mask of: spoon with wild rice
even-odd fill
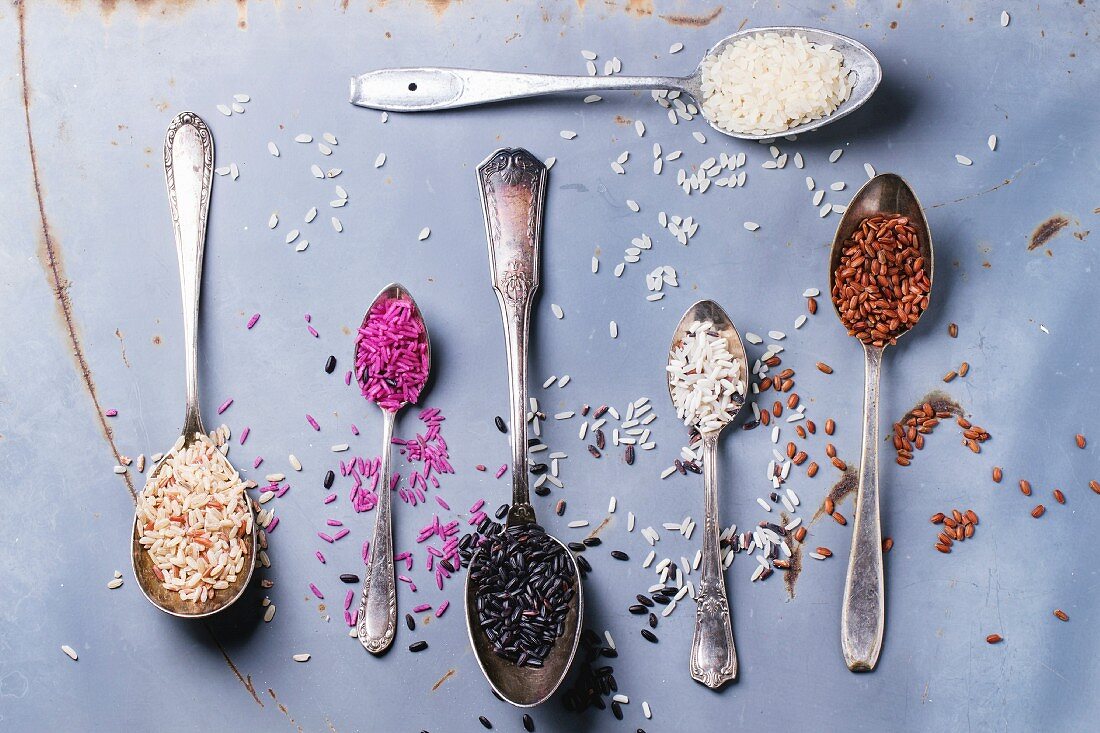
[[[841,640],[845,662],[851,671],[870,671],[875,667],[881,650],[884,624],[883,556],[879,506],[878,423],[879,383],[884,349],[914,326],[928,305],[933,275],[933,252],[929,228],[922,207],[908,184],[899,176],[887,173],[873,177],[855,194],[839,224],[831,250],[829,271],[833,304],[845,328],[863,344],[866,361],[863,438],[852,545],[843,598]]]
[[[184,322],[186,405],[183,433],[149,473],[147,483],[139,496],[132,536],[131,561],[140,590],[150,602],[170,615],[193,618],[207,616],[231,606],[245,591],[256,563],[256,524],[253,504],[246,491],[247,486],[222,452],[228,429],[223,428],[208,436],[201,420],[198,392],[198,319],[203,256],[212,183],[214,150],[212,134],[203,119],[191,112],[182,112],[172,121],[165,138],[165,172],[180,272]]]
[[[505,701],[522,708],[537,705],[549,698],[562,683],[576,654],[582,630],[583,604],[580,573],[575,559],[565,545],[542,529],[530,502],[527,427],[527,353],[533,297],[539,283],[539,254],[548,169],[524,149],[495,150],[477,169],[486,226],[492,279],[504,323],[509,382],[512,498],[503,531],[487,520],[479,526],[480,539],[469,565],[465,586],[466,625],[476,659],[492,689]]]
[[[680,419],[699,433],[703,448],[703,471],[705,498],[705,521],[702,539],[701,580],[696,594],[697,610],[690,659],[690,671],[693,679],[713,689],[737,678],[737,659],[719,544],[717,449],[719,434],[734,419],[745,403],[747,374],[745,349],[736,328],[723,309],[715,301],[703,300],[691,306],[682,317],[673,336],[666,369],[670,396]]]
[[[694,72],[686,77],[634,77],[608,73],[597,77],[592,60],[588,76],[538,74],[438,68],[396,68],[375,70],[350,79],[350,102],[358,106],[396,112],[441,110],[555,93],[630,90],[665,90],[672,92],[661,99],[674,101],[681,93],[688,96],[710,125],[721,134],[752,140],[809,132],[854,112],[870,98],[882,79],[882,68],[872,51],[854,39],[824,30],[793,26],[774,26],[741,30],[717,42],[702,59]],[[671,116],[689,119],[694,115],[682,102],[667,104]],[[789,112],[777,121],[766,118],[762,112],[782,108]],[[796,99],[791,89],[797,88],[812,96]],[[780,74],[778,70],[805,74],[801,77]],[[834,95],[819,95],[825,88],[833,88]],[[825,78],[818,74],[825,70],[833,72]]]
[[[428,333],[421,313],[409,292],[400,284],[390,283],[378,294],[365,315],[356,338],[354,353],[354,374],[364,397],[378,404],[383,416],[381,464],[374,487],[377,498],[374,532],[365,573],[357,626],[357,635],[364,648],[377,656],[388,650],[395,636],[397,621],[397,605],[392,536],[391,466],[393,429],[397,413],[407,405],[416,403],[429,376],[431,359]]]

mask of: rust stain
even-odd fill
[[[121,355],[122,360],[124,364],[128,368],[132,367],[127,357],[123,335],[120,330],[116,328],[115,334],[120,343]]]
[[[679,26],[694,27],[704,27],[708,25],[720,16],[724,9],[721,5],[714,8],[710,13],[699,15],[674,14],[670,15],[659,15],[658,17],[670,24]]]
[[[443,684],[448,680],[455,676],[456,672],[456,668],[451,668],[431,687],[433,693]]]
[[[95,383],[76,327],[69,291],[69,281],[66,277],[59,247],[53,237],[49,220],[47,216],[30,116],[30,86],[27,70],[26,37],[26,5],[21,2],[16,5],[19,31],[19,55],[22,80],[22,99],[28,151],[40,222],[38,256],[54,294],[59,313],[64,323],[71,349],[91,400],[102,432],[109,445],[117,464],[121,463],[122,455],[115,444],[112,430],[99,403]],[[136,495],[131,477],[128,472],[121,475],[125,482],[132,499],[136,504]]]
[[[237,12],[237,27],[241,30],[247,30],[248,26],[248,0],[236,0]]]
[[[830,499],[834,502],[834,507],[839,507],[842,501],[849,495],[855,493],[858,487],[858,473],[854,468],[849,468],[834,485],[826,495],[826,499]],[[811,519],[811,524],[815,522],[825,514],[825,500],[823,500],[821,505]]]
[[[636,17],[647,17],[653,15],[654,9],[652,0],[627,0],[625,9],[627,13]]]
[[[287,718],[291,725],[295,726],[295,727],[299,733],[304,733],[302,728],[289,712],[286,706],[279,701],[276,694],[272,688],[268,688],[268,693],[275,702],[276,702],[279,709]]]
[[[204,626],[216,646],[221,653],[228,666],[239,681],[248,691],[254,700],[261,708],[265,707],[262,701],[255,691],[250,675],[246,677],[242,676],[239,670],[215,635],[208,622],[204,622]]]
[[[784,572],[784,584],[788,594],[788,598],[793,600],[796,594],[796,584],[802,570],[802,543],[790,543],[794,545],[791,549],[791,557],[788,558],[789,566]],[[783,526],[790,522],[790,518],[785,512],[781,512],[780,516]]]
[[[611,520],[611,516],[608,516],[595,528],[592,531],[586,538],[587,539],[595,538],[599,535],[602,530],[608,526]]]
[[[434,12],[437,17],[441,17],[447,10],[450,7],[452,0],[424,0],[430,9]]]
[[[624,116],[620,114],[615,116],[614,121],[616,124],[623,125],[629,125],[633,123],[633,120]]]
[[[1049,218],[1040,224],[1032,233],[1030,239],[1027,249],[1032,251],[1044,245],[1070,224],[1070,220],[1066,215],[1058,214]]]

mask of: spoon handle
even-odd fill
[[[705,499],[705,520],[702,540],[701,579],[697,597],[697,612],[691,650],[690,671],[693,679],[715,690],[737,677],[737,660],[719,545],[720,528],[718,506],[717,447],[718,432],[710,432],[702,436],[704,455],[703,460]]]
[[[202,265],[212,181],[214,150],[212,135],[206,123],[194,112],[182,112],[174,120],[167,131],[164,149],[165,174],[178,257],[182,295],[187,402],[183,433],[189,442],[195,432],[205,432],[201,420],[198,399],[197,339]]]
[[[391,446],[396,412],[383,409],[383,444],[381,456],[381,474],[377,488],[378,500],[374,532],[365,573],[364,586],[360,605],[357,632],[361,644],[370,652],[377,655],[384,653],[390,646],[395,635],[397,619],[397,602],[394,572],[391,517]]]
[[[865,347],[866,373],[863,440],[852,545],[846,580],[842,611],[842,648],[846,664],[851,671],[870,671],[875,667],[881,650],[884,624],[884,582],[879,500],[878,449],[878,398],[883,348]]]
[[[672,77],[583,76],[501,72],[463,69],[429,68],[393,68],[373,71],[351,78],[350,101],[354,105],[375,109],[399,112],[432,111],[556,93],[607,90],[685,90],[685,79]]]
[[[530,504],[527,459],[527,357],[531,304],[539,283],[539,254],[548,169],[544,164],[524,149],[499,149],[489,156],[477,169],[487,233],[490,269],[504,324],[510,393],[513,500],[508,517],[508,525],[535,521],[535,513]]]

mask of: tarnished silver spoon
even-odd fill
[[[548,170],[544,164],[524,149],[498,149],[476,169],[486,223],[491,275],[504,323],[509,382],[513,496],[506,522],[508,528],[537,523],[535,512],[530,502],[527,429],[527,354],[532,300],[539,283],[539,253]],[[496,654],[479,621],[475,598],[476,588],[468,571],[465,588],[467,632],[477,661],[492,689],[508,702],[519,707],[534,707],[549,698],[561,685],[576,654],[582,630],[583,602],[580,573],[572,553],[558,540],[547,534],[561,549],[571,566],[574,589],[564,623],[564,629],[541,667],[518,666]],[[476,553],[470,564],[471,568],[478,561]]]
[[[425,68],[380,69],[351,78],[350,102],[358,106],[397,112],[434,111],[555,93],[630,90],[664,90],[679,91],[693,98],[701,110],[703,99],[702,82],[703,60],[693,73],[686,77],[583,76],[518,73],[463,69]],[[832,114],[783,131],[764,134],[731,132],[716,125],[716,121],[706,118],[711,127],[723,134],[742,139],[756,140],[808,132],[844,117],[861,107],[874,93],[882,79],[881,64],[870,49],[851,38],[824,30],[794,26],[774,26],[744,29],[726,37],[713,46],[704,57],[720,53],[727,45],[745,36],[770,32],[785,35],[800,34],[815,45],[829,44],[843,55],[845,68],[852,73],[853,87],[850,96]]]
[[[718,496],[717,446],[720,433],[736,416],[744,404],[743,399],[730,414],[729,419],[713,427],[702,428],[696,420],[695,428],[699,429],[703,447],[703,465],[705,518],[702,538],[701,579],[696,593],[697,609],[690,659],[690,672],[693,679],[713,689],[737,678],[738,665],[719,543],[720,531]],[[701,300],[689,307],[676,328],[669,351],[669,363],[671,367],[674,352],[683,342],[693,324],[709,322],[713,324],[712,330],[727,341],[729,354],[740,362],[740,379],[746,381],[746,351],[736,328],[723,309],[713,300]],[[667,372],[670,397],[676,405],[671,370]]]
[[[198,387],[198,320],[203,256],[212,183],[214,152],[213,138],[207,124],[193,112],[182,112],[174,119],[167,131],[164,148],[165,174],[177,250],[183,306],[186,400],[185,419],[181,437],[148,474],[151,479],[156,476],[163,463],[179,451],[184,450],[206,432],[200,414]],[[252,532],[242,538],[246,548],[247,559],[241,571],[227,588],[219,590],[207,601],[182,600],[178,593],[165,588],[156,574],[154,561],[140,542],[142,531],[140,516],[136,512],[132,535],[131,557],[134,572],[140,589],[147,599],[161,610],[178,617],[204,617],[225,609],[241,597],[248,584],[255,566],[256,546],[256,523],[251,500],[246,495],[245,502],[251,517]],[[213,459],[223,461],[231,472],[235,473],[226,457],[216,450]]]
[[[864,426],[853,535],[842,606],[841,633],[842,650],[846,664],[851,671],[872,671],[878,660],[883,639],[885,601],[879,495],[879,415],[878,411],[880,376],[884,346],[863,343],[865,358]],[[924,212],[914,192],[901,177],[890,172],[876,176],[863,185],[851,200],[837,228],[830,255],[829,272],[830,288],[834,280],[845,243],[864,219],[880,214],[895,214],[907,217],[916,232],[919,250],[930,286],[933,280],[933,250],[930,232]],[[830,297],[839,318],[840,312]]]
[[[397,606],[392,535],[392,492],[390,487],[392,472],[392,440],[396,414],[408,404],[404,402],[392,409],[379,405],[383,415],[383,427],[380,476],[377,492],[378,502],[375,508],[375,525],[366,568],[357,624],[357,635],[364,648],[376,655],[384,653],[391,645],[395,635],[397,622]],[[431,362],[430,339],[420,311],[409,292],[400,284],[390,283],[376,296],[362,322],[365,328],[376,306],[394,300],[405,300],[411,305],[411,318],[420,324],[419,343],[425,351],[429,369]],[[358,367],[358,338],[352,364]]]

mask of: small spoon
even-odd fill
[[[173,455],[196,441],[196,435],[206,433],[200,414],[198,391],[198,319],[203,258],[211,190],[214,154],[213,136],[203,119],[191,112],[182,112],[172,122],[167,132],[164,146],[165,174],[177,250],[183,304],[186,399],[185,419],[181,437],[147,475],[155,476],[161,465]],[[135,511],[131,553],[132,565],[140,590],[147,599],[162,611],[178,617],[198,618],[211,615],[228,607],[241,597],[249,582],[255,566],[256,548],[256,525],[253,503],[249,498],[246,503],[252,516],[252,533],[243,538],[249,560],[233,582],[206,601],[184,601],[177,592],[166,590],[155,574],[151,555],[138,543],[143,533],[139,517]],[[222,455],[221,459],[232,469],[228,459]]]
[[[700,432],[704,453],[703,460],[705,500],[705,516],[702,540],[701,581],[696,593],[697,611],[690,660],[690,671],[693,679],[713,689],[737,678],[738,666],[719,544],[720,530],[718,499],[717,446],[720,433],[743,407],[743,401],[730,419],[715,429]],[[740,362],[743,371],[747,362],[745,348],[735,327],[723,309],[713,300],[701,300],[689,307],[676,328],[669,351],[671,365],[672,352],[683,341],[693,323],[711,321],[714,331],[727,340],[729,353]],[[672,374],[668,372],[670,399],[672,395]],[[742,370],[741,379],[747,377]]]
[[[527,428],[527,357],[531,304],[539,283],[539,253],[548,170],[543,163],[523,149],[498,149],[478,166],[477,172],[486,224],[491,275],[504,322],[509,379],[513,498],[506,520],[507,528],[536,523],[535,511],[530,503]],[[468,572],[465,587],[467,632],[478,663],[492,689],[504,700],[518,707],[532,707],[548,699],[561,685],[574,659],[582,631],[583,603],[580,573],[573,554],[558,540],[547,534],[563,551],[572,568],[574,591],[562,632],[540,668],[516,665],[496,654],[477,617],[475,590]],[[470,564],[478,562],[476,553]]]
[[[846,664],[851,671],[872,671],[878,660],[883,639],[884,617],[884,582],[879,500],[879,420],[878,409],[880,374],[884,348],[864,343],[865,357],[864,428],[852,544],[845,584],[841,624],[842,649]],[[831,289],[844,244],[864,219],[879,214],[896,214],[907,217],[915,229],[930,287],[933,279],[933,250],[930,232],[924,212],[912,189],[901,177],[889,172],[876,176],[863,185],[850,202],[837,228],[830,255],[829,280]]]
[[[350,102],[357,106],[397,112],[434,111],[562,92],[579,92],[627,90],[674,90],[690,95],[702,112],[702,60],[693,74],[686,77],[583,76],[518,73],[462,69],[430,68],[411,68],[381,69],[353,77],[350,84]],[[853,73],[853,87],[848,99],[829,115],[782,131],[763,134],[730,132],[707,120],[711,127],[724,134],[747,140],[769,139],[781,135],[795,135],[816,129],[850,114],[864,104],[877,88],[882,78],[881,64],[870,49],[853,39],[833,32],[795,26],[775,26],[744,29],[726,37],[713,46],[703,57],[719,54],[727,45],[747,36],[770,32],[785,35],[799,34],[816,45],[830,45],[844,56],[844,68]]]
[[[357,627],[358,638],[367,651],[378,656],[388,650],[394,638],[397,624],[397,603],[392,538],[391,465],[393,432],[396,415],[407,403],[403,402],[393,410],[379,406],[383,414],[383,426],[380,479],[378,484],[375,527],[369,551],[369,561],[366,567]],[[390,283],[376,296],[362,322],[362,327],[366,326],[376,305],[394,299],[406,300],[411,304],[412,318],[420,322],[421,342],[424,348],[429,369],[431,361],[429,336],[420,311],[409,292],[400,284]],[[358,361],[358,338],[352,360],[354,366]]]

